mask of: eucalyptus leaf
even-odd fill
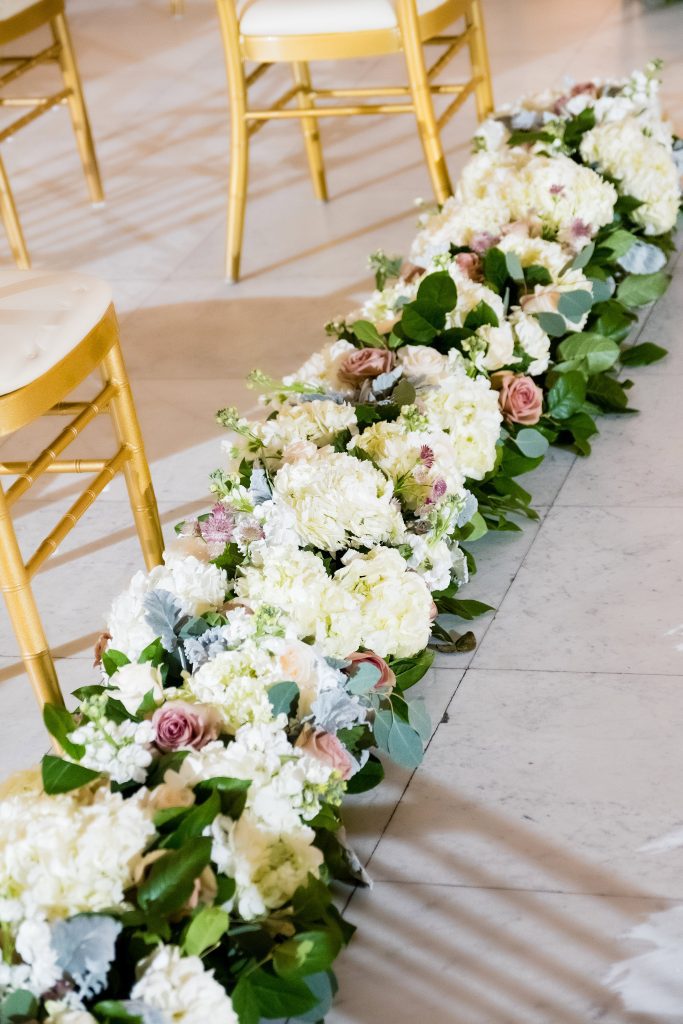
[[[558,305],[558,312],[569,321],[577,324],[582,318],[591,308],[593,304],[593,296],[592,292],[585,289],[578,289],[571,292],[566,292],[561,295]]]
[[[536,458],[545,454],[549,446],[549,443],[545,436],[539,431],[532,428],[524,428],[519,431],[514,440],[516,445],[524,455],[530,458]]]
[[[423,743],[427,742],[431,736],[432,726],[431,719],[427,711],[424,697],[420,697],[415,699],[408,701],[408,720],[413,729],[418,733]]]
[[[589,243],[581,249],[571,263],[571,269],[583,269],[590,261],[595,249],[595,243]]]
[[[389,752],[389,737],[393,721],[393,713],[389,710],[378,710],[375,714],[373,725],[373,731],[375,742],[377,748],[387,753]]]
[[[567,330],[566,324],[564,318],[557,313],[551,312],[542,312],[535,315],[542,329],[551,337],[559,337],[565,334]]]
[[[638,275],[650,274],[660,270],[666,265],[667,259],[662,249],[655,245],[638,239],[617,261],[622,268],[628,272]]]
[[[275,684],[268,689],[268,696],[274,715],[284,713],[291,716],[294,703],[299,700],[300,692],[298,685],[292,681],[283,681]]]
[[[347,684],[347,688],[350,693],[358,695],[368,693],[375,687],[381,676],[381,672],[378,666],[368,661],[364,661],[356,664]]]
[[[416,768],[421,762],[423,757],[423,743],[419,733],[409,724],[394,716],[388,735],[388,754],[395,762],[403,767],[410,769]]]

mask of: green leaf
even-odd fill
[[[534,264],[524,268],[525,282],[528,289],[533,290],[536,285],[546,286],[552,283],[552,278],[546,267]]]
[[[376,712],[373,724],[373,734],[377,748],[387,753],[389,752],[389,736],[393,721],[393,713],[389,710],[380,710]]]
[[[293,707],[295,703],[299,699],[300,693],[298,685],[292,681],[283,681],[275,684],[268,689],[268,697],[275,716],[283,712],[289,716],[293,713]]]
[[[261,1017],[269,1020],[286,1018],[302,1014],[317,1005],[318,1000],[302,979],[295,977],[286,977],[272,975],[259,968],[248,975],[249,986],[257,1004]]]
[[[627,252],[634,243],[638,241],[637,236],[627,230],[619,228],[613,232],[604,239],[600,241],[599,246],[602,249],[607,249],[612,259],[617,260]]]
[[[74,764],[54,755],[44,755],[41,765],[43,788],[47,794],[54,795],[69,792],[87,784],[101,777],[101,774],[78,764]]]
[[[229,915],[223,910],[218,907],[204,906],[193,918],[188,927],[183,938],[182,947],[184,953],[189,956],[200,956],[209,949],[217,944],[228,929],[229,923]]]
[[[499,321],[495,312],[487,303],[482,300],[468,313],[464,321],[464,328],[475,332],[478,328],[486,325],[499,326]]]
[[[571,269],[582,269],[589,263],[595,250],[595,244],[591,242],[582,248],[571,263]]]
[[[373,323],[365,320],[359,320],[350,325],[350,329],[357,339],[367,347],[385,348],[386,344],[384,340]]]
[[[153,864],[149,876],[138,888],[138,903],[143,910],[150,911],[165,916],[180,910],[190,897],[193,891],[195,881],[210,862],[212,840],[208,837],[195,838],[179,849],[171,850]]]
[[[535,315],[539,324],[549,337],[559,337],[565,334],[567,330],[566,324],[564,318],[557,313],[549,312],[542,312]]]
[[[195,787],[199,793],[216,792],[220,799],[221,814],[222,813],[236,820],[241,815],[245,805],[248,791],[252,780],[227,777],[215,777],[211,779],[204,780]]]
[[[593,297],[592,292],[585,289],[578,289],[572,292],[566,292],[561,295],[558,305],[558,313],[573,323],[579,322],[582,318],[591,308],[593,304]]]
[[[608,411],[622,412],[626,410],[628,403],[628,397],[622,385],[615,379],[603,374],[592,377],[588,383],[587,394],[588,398],[595,402],[602,408]]]
[[[419,734],[413,727],[394,716],[388,737],[388,754],[398,764],[409,769],[415,768],[421,763],[423,756],[423,743]]]
[[[255,993],[251,985],[250,975],[246,974],[240,977],[236,986],[231,995],[233,1007],[238,1016],[240,1024],[259,1024],[261,1018],[260,1007]]]
[[[72,716],[65,708],[50,704],[46,704],[43,709],[43,720],[48,731],[66,753],[77,760],[82,758],[86,750],[85,746],[73,743],[69,738],[69,733],[78,727]]]
[[[586,385],[583,375],[577,371],[571,371],[558,377],[549,390],[547,398],[549,414],[556,419],[563,420],[579,411],[585,401],[586,393]]]
[[[273,962],[276,971],[283,979],[295,975],[304,976],[327,971],[332,965],[341,948],[341,937],[330,930],[303,931],[275,948]]]
[[[622,351],[620,357],[623,365],[631,367],[649,365],[660,360],[665,357],[668,353],[666,349],[651,342],[647,342],[628,348]]]
[[[349,692],[355,695],[363,695],[368,693],[375,687],[381,676],[381,672],[379,667],[369,662],[360,662],[353,666],[353,672],[349,679],[348,688]]]
[[[631,274],[624,278],[619,285],[617,291],[617,298],[627,306],[638,307],[646,305],[660,297],[666,290],[669,284],[670,278],[663,270],[651,274],[637,275]]]
[[[121,667],[130,663],[130,660],[123,652],[112,649],[108,649],[102,653],[102,665],[107,675],[110,677]]]
[[[205,802],[195,804],[182,819],[177,829],[168,835],[162,843],[162,847],[177,849],[195,837],[199,837],[221,812],[221,801],[218,793],[214,790]]]
[[[384,778],[384,770],[382,765],[378,758],[371,754],[365,765],[354,775],[347,781],[347,793],[352,794],[359,794],[370,790],[376,787]]]
[[[408,701],[408,722],[418,734],[424,744],[430,739],[432,729],[432,724],[430,716],[426,708],[424,697],[419,697],[415,699]]]
[[[391,394],[391,401],[400,408],[413,404],[416,397],[416,390],[409,380],[401,378]]]
[[[18,989],[9,993],[0,1003],[0,1024],[7,1024],[15,1020],[27,1020],[38,1019],[38,1002],[31,992],[22,989]]]
[[[447,271],[439,271],[425,276],[420,283],[417,294],[417,301],[437,308],[441,313],[445,314],[453,310],[457,303],[457,289],[454,281]]]
[[[505,255],[505,261],[508,275],[517,283],[524,282],[524,273],[521,262],[518,255],[513,252],[507,252]]]
[[[299,887],[295,892],[292,898],[292,907],[293,915],[298,921],[307,922],[319,921],[326,913],[332,901],[332,895],[327,884],[309,873],[306,884]]]
[[[516,445],[524,455],[530,458],[536,458],[545,454],[549,446],[548,441],[543,434],[539,431],[532,428],[522,428],[517,434],[514,439]]]
[[[448,601],[448,612],[468,621],[494,610],[493,607],[483,602],[472,600],[463,600],[451,598]],[[439,595],[435,593],[434,597],[438,604],[438,599]]]
[[[445,317],[441,317],[441,322],[434,326],[426,316],[422,308],[416,302],[407,304],[403,307],[401,323],[403,331],[410,340],[421,343],[428,343],[436,336],[445,323]]]
[[[409,658],[399,659],[390,662],[390,666],[395,675],[397,689],[402,692],[410,688],[422,679],[433,663],[434,653],[425,648],[419,654]]]
[[[120,1000],[103,1000],[93,1007],[94,1011],[97,1015],[97,1020],[101,1019],[126,1022],[126,1024],[143,1024],[143,1018],[140,1014],[132,1013]]]
[[[611,367],[618,360],[620,353],[619,346],[612,340],[591,332],[584,332],[571,335],[559,345],[558,350],[563,359],[570,360],[580,359],[584,364],[588,375],[603,372]]]
[[[574,116],[565,124],[563,138],[565,145],[568,149],[572,150],[577,149],[580,144],[583,135],[594,127],[596,122],[595,111],[593,107],[589,106],[583,109],[580,113]]]
[[[500,294],[503,292],[508,276],[508,270],[505,253],[497,247],[491,247],[484,253],[483,260],[483,269],[485,281],[493,290]]]
[[[607,280],[603,280],[595,277],[588,277],[592,287],[592,291],[593,305],[610,300],[614,287],[614,283]]]

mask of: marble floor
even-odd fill
[[[557,452],[528,480],[542,518],[519,535],[488,538],[478,547],[479,572],[467,595],[489,601],[498,611],[477,624],[478,648],[472,655],[441,656],[425,687],[436,727],[422,768],[411,776],[393,769],[384,788],[349,807],[349,831],[376,882],[373,890],[355,893],[348,909],[360,932],[339,964],[340,993],[328,1024],[408,1024],[418,1014],[436,1024],[657,1024],[682,1017],[683,980],[655,975],[628,1008],[604,980],[611,966],[646,949],[639,936],[683,907],[683,849],[664,838],[683,821],[678,785],[683,764],[683,539],[683,427],[678,402],[683,366],[677,331],[683,312],[683,274],[642,321],[642,338],[672,347],[668,361],[636,372],[638,417],[604,419],[589,462]],[[313,200],[297,126],[272,124],[254,142],[242,283],[226,286],[222,274],[227,126],[224,70],[212,0],[188,0],[184,19],[171,19],[166,0],[70,0],[69,9],[107,191],[106,206],[90,209],[65,113],[56,110],[3,149],[35,266],[96,272],[112,283],[165,528],[205,504],[207,474],[222,459],[213,412],[225,404],[254,405],[243,378],[254,365],[285,372],[321,343],[323,321],[349,308],[367,289],[366,254],[378,247],[405,253],[415,223],[414,199],[430,191],[410,119],[327,122],[323,127],[332,202]],[[613,0],[485,0],[496,97],[499,103],[563,77],[623,73],[657,55],[666,60],[665,103],[674,116],[683,96],[683,5]],[[65,690],[92,679],[90,651],[109,601],[141,563],[122,487],[115,482],[37,579],[36,590]],[[0,775],[32,763],[46,746],[4,610],[0,607]],[[27,551],[76,491],[66,479],[52,479],[19,507],[17,526]],[[469,106],[448,128],[445,141],[454,175],[466,158],[475,116]],[[348,64],[336,72],[349,82],[390,80],[401,68],[391,60]],[[105,426],[99,424],[80,452],[92,454]],[[17,438],[2,445],[3,458],[21,457]],[[329,67],[314,68],[320,83],[336,80]],[[680,1009],[668,1016],[664,994]]]

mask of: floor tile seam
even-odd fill
[[[589,891],[538,886],[490,885],[481,885],[451,882],[437,882],[421,880],[397,879],[373,879],[373,885],[376,889],[381,886],[413,886],[423,888],[463,890],[470,891],[525,893],[531,894],[568,896],[600,899],[631,900],[654,902],[668,901],[674,903],[683,903],[683,894],[676,896],[671,896],[654,893]]]

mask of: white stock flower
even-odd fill
[[[153,760],[152,745],[155,738],[155,730],[151,722],[147,720],[140,722],[125,720],[119,723],[103,715],[94,721],[86,721],[70,733],[70,740],[85,747],[85,752],[78,763],[95,771],[104,773],[119,785],[130,781],[141,783],[147,778],[147,771]]]
[[[314,830],[304,825],[278,834],[263,829],[249,812],[244,812],[237,822],[225,816],[217,817],[210,828],[213,841],[212,857],[219,871],[234,879],[236,884],[234,901],[241,916],[246,920],[252,920],[279,908],[289,900],[297,889],[306,882],[309,873],[318,878],[324,855],[312,844],[315,837]]]
[[[378,543],[399,541],[404,531],[400,510],[394,497],[392,483],[369,463],[340,452],[321,452],[315,460],[284,465],[274,478],[274,495],[294,513],[302,546],[310,545],[332,553],[350,547],[372,546]]]
[[[148,1007],[158,1010],[170,1024],[238,1024],[238,1018],[231,1001],[222,984],[215,980],[212,970],[206,969],[200,957],[183,955],[178,947],[170,945],[159,945],[152,954],[138,965],[138,979],[131,992],[131,999],[140,1000]]]
[[[96,790],[80,789],[67,794],[52,796],[44,794],[13,796],[0,801],[0,900],[10,898],[19,902],[26,916],[42,913],[48,921],[119,905],[123,902],[125,891],[132,883],[136,866],[155,831],[149,816],[137,795],[126,799],[102,786]]]
[[[509,321],[513,329],[516,341],[520,347],[531,360],[526,372],[532,376],[544,373],[548,369],[550,354],[550,340],[548,335],[541,327],[536,317],[529,315],[519,308],[515,308],[510,315]]]

